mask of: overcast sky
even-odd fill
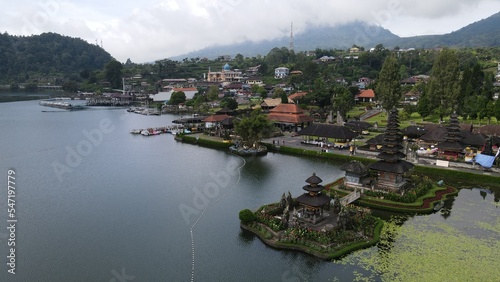
[[[383,26],[399,36],[407,36],[448,33],[500,11],[500,0],[368,0],[346,1],[262,0],[253,1],[233,0],[142,0],[138,1],[74,0],[15,0],[3,5],[0,11],[0,32],[7,32],[12,35],[27,35],[54,32],[73,37],[79,37],[91,43],[99,42],[117,60],[124,62],[129,58],[134,62],[141,63],[183,54],[215,44],[227,44],[250,40],[257,41],[290,35],[290,24],[293,20],[294,34],[298,34],[310,25],[333,25],[354,20],[361,20]]]

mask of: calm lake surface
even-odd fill
[[[333,263],[295,252],[279,251],[266,246],[258,238],[240,230],[238,212],[245,208],[254,209],[264,204],[280,200],[281,193],[290,191],[294,196],[300,195],[306,180],[314,171],[326,185],[344,174],[337,165],[325,161],[270,153],[266,157],[244,159],[220,151],[177,142],[170,134],[148,137],[129,134],[130,129],[172,125],[171,121],[179,116],[145,116],[128,113],[122,108],[98,108],[71,112],[39,106],[37,101],[0,103],[0,227],[0,249],[3,265],[0,269],[0,281],[192,281],[262,281],[351,281],[361,274],[379,282],[384,277],[357,264]],[[492,222],[498,230],[500,210],[489,190],[463,190],[455,200],[448,203],[452,213],[447,216],[436,214],[411,218],[405,224],[418,225],[422,218],[452,226],[472,237],[488,235],[500,239],[498,232],[469,228],[475,222]],[[7,174],[9,169],[15,170],[16,206],[16,275],[10,274],[6,265],[9,248],[6,241],[11,235],[7,229]],[[376,256],[377,247],[372,247],[365,256]]]

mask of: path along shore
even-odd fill
[[[285,146],[297,148],[301,148],[307,150],[321,152],[325,149],[318,146],[310,145],[301,143],[303,137],[299,136],[295,136],[288,132],[286,132],[283,136],[265,139],[262,140],[263,143],[272,145]],[[420,165],[431,166],[440,169],[444,169],[458,171],[470,172],[470,173],[500,177],[500,173],[493,171],[484,171],[480,165],[475,165],[475,169],[462,168],[452,167],[443,167],[434,165],[424,164]],[[377,160],[376,155],[371,152],[371,154],[367,154],[362,150],[355,150],[354,155],[358,157]],[[349,148],[345,148],[341,150],[332,148],[329,151],[329,153],[348,156],[351,154]],[[416,165],[419,165],[418,161],[413,163]]]

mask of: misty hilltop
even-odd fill
[[[440,35],[431,35],[408,37],[400,37],[382,27],[358,21],[335,26],[310,26],[300,33],[294,34],[293,43],[295,51],[305,51],[319,49],[346,49],[355,44],[368,49],[382,43],[387,48],[399,47],[407,48],[465,47],[483,47],[500,46],[500,12],[487,18],[471,24],[451,33]],[[248,57],[259,55],[266,55],[273,47],[290,47],[290,35],[281,38],[256,42],[249,41],[228,45],[211,46],[182,55],[171,57],[175,60],[180,60],[184,58],[190,58],[201,57],[214,58],[221,55],[229,55],[234,57],[238,53]]]

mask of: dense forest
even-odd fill
[[[50,76],[60,78],[78,76],[80,72],[87,70],[92,71],[100,69],[112,59],[111,55],[100,47],[89,43],[81,39],[64,36],[54,33],[44,33],[39,35],[27,36],[14,36],[4,33],[0,35],[0,84],[36,82],[38,78],[46,78]],[[62,81],[55,81],[51,82],[60,84]]]

